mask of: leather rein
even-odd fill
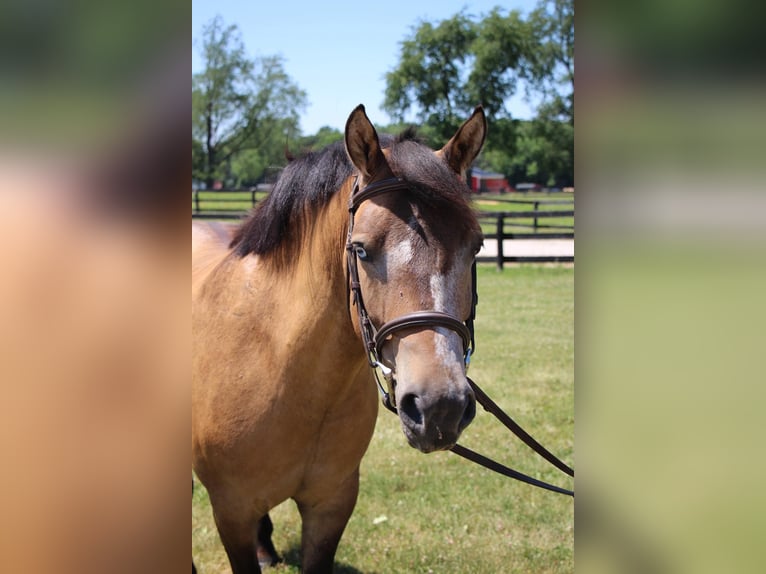
[[[472,297],[469,317],[463,321],[441,311],[429,310],[413,312],[391,320],[376,328],[369,316],[365,307],[358,270],[358,254],[351,240],[356,212],[364,201],[385,193],[408,191],[408,184],[400,178],[392,177],[368,185],[360,190],[357,181],[348,200],[349,220],[346,248],[348,280],[353,304],[357,310],[360,329],[367,358],[374,375],[384,406],[390,411],[397,415],[394,385],[394,371],[381,361],[382,347],[389,337],[398,331],[410,328],[429,328],[445,327],[456,332],[463,341],[465,367],[467,372],[475,347],[474,321],[478,299],[475,260],[472,267]],[[556,457],[535,440],[482,391],[474,381],[467,377],[468,382],[473,390],[477,401],[484,409],[492,414],[529,447],[563,472],[574,478],[574,470]],[[496,472],[534,486],[574,497],[574,492],[536,479],[494,461],[457,443],[450,450],[454,453]],[[386,385],[381,380],[381,373]]]

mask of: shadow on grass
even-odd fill
[[[281,554],[281,557],[285,564],[293,567],[300,568],[301,562],[301,554],[299,546],[293,546]],[[376,571],[364,572],[348,564],[338,563],[336,560],[333,570],[334,574],[378,574]]]

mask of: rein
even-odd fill
[[[434,328],[445,327],[454,331],[462,338],[464,350],[464,363],[467,372],[475,347],[474,321],[478,299],[475,260],[472,269],[472,302],[469,317],[463,322],[444,312],[429,310],[410,313],[387,322],[378,328],[373,324],[365,307],[358,270],[358,256],[351,241],[356,211],[364,201],[385,193],[407,191],[408,185],[401,178],[392,177],[368,185],[360,190],[356,181],[349,199],[349,222],[346,248],[349,288],[353,296],[353,304],[357,309],[361,334],[369,364],[373,372],[385,407],[394,414],[398,414],[395,399],[393,370],[380,360],[383,345],[389,337],[399,330],[416,327]],[[483,392],[473,380],[467,377],[468,382],[474,392],[478,403],[497,418],[516,436],[539,455],[568,475],[574,478],[574,470],[552,454],[532,437]],[[574,497],[574,492],[536,479],[501,464],[456,443],[450,450],[456,454],[503,475],[545,489]],[[385,388],[378,373],[381,373],[386,383]]]

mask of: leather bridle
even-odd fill
[[[353,304],[357,309],[360,329],[367,357],[375,377],[385,408],[398,415],[395,400],[394,371],[381,362],[382,348],[391,335],[403,329],[418,328],[434,329],[440,327],[445,327],[454,331],[461,337],[463,343],[465,368],[467,372],[475,346],[474,323],[478,298],[475,260],[472,267],[472,297],[469,317],[463,321],[441,311],[429,310],[413,312],[391,320],[376,328],[371,320],[364,304],[358,270],[358,257],[352,238],[356,211],[364,201],[385,193],[396,192],[406,192],[409,188],[406,182],[396,177],[392,177],[368,185],[360,190],[356,181],[349,199],[349,222],[346,248],[349,289],[353,295]],[[467,377],[468,382],[474,392],[477,402],[497,418],[515,435],[538,454],[567,475],[574,477],[574,470],[542,446],[485,394],[474,381]],[[455,444],[450,451],[505,476],[551,491],[574,497],[574,491],[541,481],[501,464],[459,444]],[[381,383],[379,371],[386,382],[386,387]]]
[[[368,185],[360,190],[357,181],[348,200],[349,220],[346,248],[349,288],[353,296],[353,304],[357,310],[362,338],[369,363],[373,370],[381,395],[383,403],[389,410],[396,412],[396,405],[394,389],[394,371],[381,361],[383,346],[394,333],[406,329],[432,329],[443,327],[456,332],[461,338],[463,344],[464,362],[467,370],[475,345],[474,327],[475,311],[477,300],[475,263],[472,271],[473,290],[469,317],[462,321],[444,312],[433,310],[424,310],[403,315],[376,327],[370,318],[364,303],[358,271],[358,255],[352,240],[355,213],[364,201],[386,193],[397,192],[407,192],[409,188],[408,184],[400,178],[392,177]],[[381,373],[386,382],[385,388],[380,379]]]

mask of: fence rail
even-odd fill
[[[496,254],[477,257],[478,262],[495,262],[498,270],[502,270],[505,263],[522,262],[574,262],[573,255],[558,254],[552,255],[522,255],[510,256],[505,254],[504,241],[509,240],[574,240],[574,202],[565,200],[532,201],[516,200],[506,200],[507,202],[533,204],[533,209],[529,211],[505,212],[480,212],[479,219],[485,229],[490,226],[495,232],[484,232],[485,241],[492,240],[496,242]],[[570,210],[540,210],[541,205],[552,205],[572,205]],[[572,223],[549,223],[544,221],[553,218],[571,218]]]
[[[259,191],[253,190],[242,191],[232,190],[211,192],[202,190],[193,190],[192,195],[192,218],[211,219],[239,219],[246,215],[249,209],[256,205],[258,200],[256,195]],[[239,197],[232,197],[235,193]]]
[[[504,240],[535,240],[558,239],[563,240],[574,239],[574,202],[570,199],[516,199],[492,198],[499,203],[530,205],[532,209],[527,211],[479,212],[479,221],[483,228],[485,240],[494,240],[497,244],[497,255],[477,257],[478,262],[495,262],[498,269],[502,269],[505,263],[520,262],[573,262],[574,257],[570,255],[535,255],[509,256],[504,253]],[[226,191],[215,192],[199,191],[192,191],[192,218],[207,219],[242,219],[258,201],[255,190],[238,192]],[[570,206],[570,209],[545,209],[549,206]],[[571,219],[572,223],[561,223],[561,219]],[[560,221],[549,221],[556,218]]]

